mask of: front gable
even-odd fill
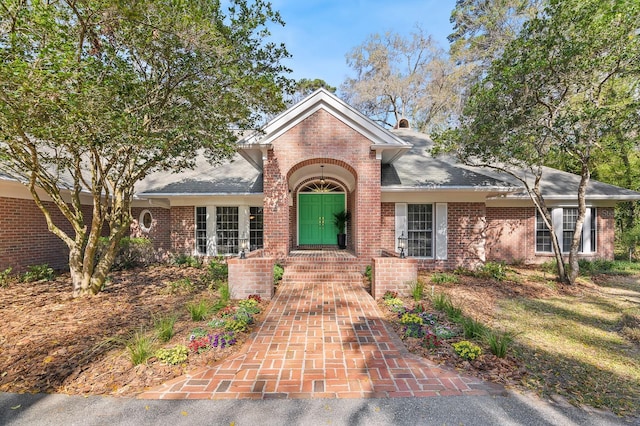
[[[287,133],[301,128],[310,129],[304,122],[317,122],[319,116],[323,127],[315,129],[319,132],[330,132],[344,125],[361,136],[362,140],[367,140],[369,145],[368,149],[375,152],[376,159],[380,160],[385,165],[391,163],[411,148],[411,144],[403,140],[387,130],[381,127],[334,95],[324,89],[320,89],[272,120],[260,131],[240,140],[238,147],[240,154],[255,167],[261,170],[266,159],[268,150],[272,149],[274,143]],[[299,141],[304,144],[304,139]]]

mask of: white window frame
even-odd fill
[[[447,254],[448,235],[447,226],[447,203],[427,203],[414,202],[410,203],[395,203],[395,239],[394,243],[396,252],[399,253],[397,246],[398,238],[402,236],[408,237],[408,208],[409,204],[415,204],[432,205],[431,251],[432,255],[427,257],[415,257],[425,259],[447,260]]]
[[[138,223],[140,230],[145,233],[149,233],[151,230],[153,226],[154,219],[153,215],[151,211],[147,209],[142,210],[142,211],[139,216]],[[151,219],[151,223],[149,227],[145,226],[144,222],[144,218],[148,213]]]
[[[587,207],[582,230],[581,245],[579,249],[579,254],[590,254],[597,253],[597,240],[598,236],[597,221],[597,208],[593,207]],[[578,208],[570,205],[565,207],[556,207],[549,209],[551,213],[553,232],[558,240],[563,254],[569,253],[569,250],[565,250],[563,242],[563,235],[565,231],[563,228],[563,217],[565,209],[576,209]],[[536,209],[534,228],[534,241],[535,253],[540,254],[546,254],[553,253],[553,245],[550,251],[539,251],[537,243],[539,213]],[[592,234],[596,240],[593,245],[596,250],[591,250],[592,244]],[[591,229],[593,224],[596,229]]]
[[[263,207],[261,206],[237,205],[225,204],[217,204],[215,205],[199,205],[194,207],[194,255],[205,256],[216,256],[219,254],[218,245],[218,227],[216,221],[218,207],[234,207],[238,209],[238,238],[249,238],[250,232],[250,207]],[[204,208],[206,212],[205,226],[206,238],[206,253],[200,252],[198,246],[198,215],[198,208]],[[222,255],[232,256],[239,253],[241,247],[238,247],[238,253],[226,253]],[[251,251],[250,247],[247,251]]]

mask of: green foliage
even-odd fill
[[[583,275],[590,275],[608,273],[615,271],[615,262],[604,259],[598,259],[590,261],[584,259],[580,259],[579,262],[580,273]]]
[[[0,287],[6,287],[10,284],[11,280],[11,275],[12,269],[13,268],[9,267],[4,270],[0,272]]]
[[[281,281],[284,274],[284,269],[281,265],[277,264],[275,264],[273,270],[273,279],[275,284],[276,284]]]
[[[418,314],[405,312],[401,317],[400,319],[400,323],[404,325],[413,324],[417,324],[421,325],[423,324],[423,320]]]
[[[244,317],[240,318],[231,318],[226,320],[224,326],[225,330],[229,331],[238,332],[243,332],[248,330],[248,326],[249,324]]]
[[[390,291],[388,290],[384,293],[383,298],[383,300],[391,299],[395,299],[398,298],[398,293],[394,291]]]
[[[48,281],[52,281],[55,275],[54,270],[50,268],[48,264],[43,264],[41,265],[36,265],[28,266],[27,271],[23,274],[22,279],[23,282]]]
[[[168,342],[175,335],[174,327],[177,320],[177,315],[171,315],[169,316],[165,316],[154,318],[154,328],[156,332],[157,337],[163,342]]]
[[[148,266],[156,261],[156,257],[152,242],[147,238],[143,238],[123,237],[119,242],[115,258],[112,265],[112,269],[117,270],[124,270],[144,266]],[[100,237],[97,253],[98,258],[105,249],[109,242],[108,237]]]
[[[126,347],[129,352],[130,359],[133,365],[137,365],[145,363],[154,354],[153,339],[146,334],[142,329],[134,333],[128,340],[126,343]]]
[[[188,348],[184,345],[179,345],[169,348],[164,348],[158,349],[155,353],[155,357],[162,362],[171,365],[177,365],[186,362],[188,357]]]
[[[450,283],[457,284],[459,281],[458,277],[454,274],[448,273],[441,273],[435,272],[437,273],[432,274],[430,278],[430,281],[435,284],[439,284]]]
[[[491,352],[496,356],[500,358],[505,358],[506,354],[509,347],[513,341],[513,337],[510,333],[504,332],[504,333],[492,331],[487,331],[485,334],[486,341],[489,346]]]
[[[226,303],[229,302],[230,298],[230,291],[229,287],[228,282],[224,282],[226,283],[222,283],[219,287],[219,293],[221,301]]]
[[[364,275],[370,284],[372,283],[372,274],[373,272],[372,267],[371,265],[367,265],[365,269],[365,271]]]
[[[164,291],[169,294],[187,294],[191,293],[195,291],[195,286],[193,282],[188,278],[184,278],[173,281],[166,282]]]
[[[506,279],[507,275],[507,268],[504,262],[490,262],[492,261],[484,263],[477,272],[477,276],[485,278],[490,278],[494,279],[498,281],[502,281]]]
[[[462,318],[462,310],[454,305],[450,298],[447,294],[443,293],[437,293],[432,296],[432,302],[435,308],[436,309],[446,313],[450,320],[454,322],[460,322]]]
[[[175,265],[195,268],[200,268],[202,265],[200,258],[187,254],[180,254],[175,257],[174,261]]]
[[[256,300],[252,299],[245,299],[238,302],[238,306],[239,310],[243,310],[251,314],[255,314],[261,311]]]
[[[451,344],[455,352],[462,358],[468,360],[474,360],[479,357],[483,353],[480,347],[468,341],[464,340],[459,342]]]
[[[405,310],[404,304],[402,300],[394,297],[395,298],[389,298],[383,299],[383,303],[391,310],[394,312],[404,312]]]
[[[192,320],[195,321],[203,321],[210,312],[210,303],[206,300],[203,299],[196,303],[195,302],[189,303],[186,306]]]
[[[284,76],[289,70],[280,62],[290,56],[283,45],[270,41],[270,29],[285,24],[267,1],[234,0],[231,4],[215,1],[124,2],[107,0],[99,2],[12,2],[2,6],[0,56],[0,158],[3,170],[23,179],[34,178],[33,185],[46,191],[57,209],[71,223],[50,225],[51,229],[69,247],[74,290],[83,295],[99,289],[109,269],[120,238],[129,233],[135,184],[156,171],[178,171],[195,167],[199,152],[212,163],[230,158],[236,150],[237,129],[256,129],[264,117],[281,111],[284,106],[282,96],[292,83]],[[85,196],[97,201],[89,222],[78,200]],[[104,229],[109,231],[109,244],[99,257],[95,257],[98,237]],[[37,204],[44,210],[50,208],[35,194]],[[65,185],[59,184],[62,172],[65,176]]]
[[[207,278],[212,282],[216,283],[220,283],[228,280],[228,265],[223,257],[219,257],[210,261],[208,266],[207,273]]]
[[[487,328],[480,322],[472,318],[466,317],[461,317],[459,322],[463,329],[463,334],[465,338],[482,338],[485,334],[487,332]]]
[[[347,222],[351,220],[351,211],[343,210],[338,212],[334,213],[334,222],[333,220],[334,225],[337,229],[339,234],[344,234],[345,232]]]
[[[409,282],[409,290],[412,297],[415,302],[422,300],[423,295],[424,291],[424,284],[422,281],[418,280],[414,280],[414,281]]]

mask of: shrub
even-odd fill
[[[201,321],[209,314],[210,310],[210,304],[205,300],[201,300],[197,303],[187,303],[186,307],[190,314],[192,321]]]
[[[13,268],[9,267],[4,270],[5,271],[0,271],[0,287],[4,287],[8,286],[11,281],[11,275],[12,269]]]
[[[421,281],[417,280],[409,282],[409,287],[410,293],[414,301],[418,301],[422,299],[423,294],[424,290],[424,283]]]
[[[200,259],[192,255],[184,254],[180,254],[175,257],[174,261],[175,265],[188,267],[199,268],[202,266]]]
[[[177,316],[173,315],[156,318],[154,318],[154,326],[157,336],[160,340],[164,342],[168,342],[175,335],[174,328],[175,324],[177,320]]]
[[[491,331],[486,333],[486,340],[491,352],[496,356],[503,359],[506,355],[508,349],[513,340],[511,334],[506,332],[502,333]]]
[[[135,332],[131,338],[127,341],[126,346],[129,352],[131,361],[133,365],[137,365],[145,363],[152,355],[154,351],[153,348],[153,340],[142,330]]]
[[[188,348],[184,345],[177,345],[173,347],[165,349],[166,348],[159,349],[156,351],[155,356],[158,360],[167,364],[174,365],[180,364],[186,362],[188,355]]]
[[[218,283],[228,280],[228,265],[223,257],[217,257],[209,262],[207,273],[207,277],[211,282]]]
[[[280,265],[279,264],[275,264],[273,268],[273,276],[274,284],[278,283],[282,280],[284,272],[284,268]]]
[[[498,281],[502,281],[506,279],[507,273],[507,268],[504,262],[487,262],[478,270],[478,276],[486,278],[490,278],[494,279]]]
[[[152,242],[146,238],[140,238],[124,237],[119,241],[119,246],[111,269],[120,270],[129,269],[141,266],[147,266],[155,262],[156,258]],[[101,244],[106,245],[108,240],[104,236],[101,240]]]
[[[479,357],[483,353],[480,347],[468,341],[464,340],[459,342],[451,344],[457,355],[464,359],[469,360],[474,360]]]
[[[581,275],[586,275],[601,274],[610,272],[615,269],[615,262],[603,259],[598,259],[591,261],[584,259],[580,259],[578,262]]]
[[[370,284],[372,283],[372,273],[373,273],[371,265],[367,265],[365,270],[364,275]]]
[[[54,270],[47,264],[43,264],[41,265],[33,265],[28,267],[26,272],[23,274],[22,279],[23,282],[48,281],[52,281],[55,275]]]
[[[433,273],[430,279],[432,283],[436,284],[453,283],[455,284],[459,282],[459,280],[457,276],[453,274],[449,273]]]

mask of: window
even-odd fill
[[[552,252],[551,232],[546,225],[539,211],[536,208],[536,251],[541,252]]]
[[[139,218],[139,223],[140,229],[144,232],[149,232],[153,223],[153,218],[152,213],[148,210],[143,210],[140,215]]]
[[[207,207],[196,207],[196,248],[198,253],[205,255],[207,254]]]
[[[218,254],[233,254],[239,252],[238,237],[239,232],[238,207],[216,207],[216,216],[217,250]]]
[[[407,255],[415,257],[433,257],[433,206],[430,204],[409,204],[407,207]]]
[[[552,217],[554,221],[553,226],[562,248],[563,253],[569,253],[578,216],[578,208],[556,208],[550,210]],[[597,235],[596,222],[596,208],[587,208],[580,241],[579,252],[586,253],[592,253],[596,252],[596,239]],[[552,252],[551,232],[544,223],[542,217],[538,211],[536,211],[536,252]],[[561,226],[555,224],[561,220]]]
[[[263,248],[263,207],[250,207],[250,211],[249,222],[250,227],[249,236],[250,250],[254,250],[258,249]]]

